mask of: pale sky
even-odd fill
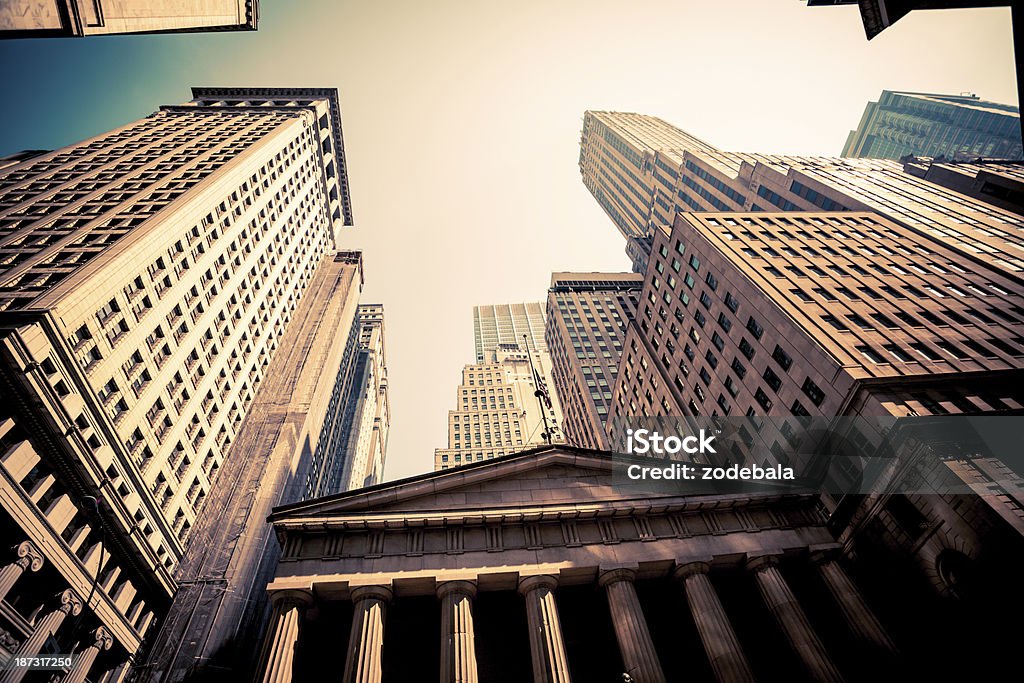
[[[5,101],[35,102],[34,109],[0,106],[0,152],[61,146],[152,112],[160,104],[188,100],[190,86],[322,86],[339,88],[355,224],[340,247],[364,249],[366,281],[363,301],[384,303],[392,418],[386,477],[392,479],[431,470],[434,447],[446,446],[447,422],[463,364],[473,362],[472,305],[544,300],[551,271],[628,271],[623,240],[582,184],[577,165],[579,133],[585,109],[611,109],[657,115],[726,150],[836,156],[869,100],[876,100],[883,89],[975,94],[994,101],[1016,103],[1009,8],[914,12],[868,43],[856,7],[807,8],[801,0],[607,0],[323,1],[262,2],[258,33],[181,35],[9,41],[0,46]]]

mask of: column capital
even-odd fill
[[[763,554],[747,554],[745,562],[746,568],[750,571],[756,573],[766,569],[778,566],[782,553],[765,553]]]
[[[518,592],[524,595],[540,588],[546,588],[549,590],[554,590],[558,584],[557,578],[551,575],[534,575],[519,579]]]
[[[704,559],[696,560],[677,565],[673,573],[673,578],[680,581],[684,581],[689,577],[698,574],[706,574],[710,573],[712,560],[710,557]]]
[[[624,568],[623,567],[601,571],[598,578],[598,586],[603,587],[622,581],[634,582],[636,578],[636,571],[630,568]]]
[[[25,540],[12,548],[17,557],[16,563],[23,568],[34,572],[39,571],[45,562],[45,558],[35,545],[29,540]]]
[[[271,591],[270,596],[271,604],[276,607],[298,607],[303,608],[312,606],[314,602],[312,595],[307,591],[295,589],[286,589]]]
[[[446,596],[452,594],[459,594],[474,598],[477,593],[477,586],[475,582],[466,580],[452,580],[439,583],[436,588],[436,594],[439,599],[443,599]]]
[[[94,642],[92,643],[98,650],[103,651],[110,650],[113,644],[113,635],[104,626],[100,626],[93,632],[94,636]]]
[[[356,604],[364,600],[374,599],[389,603],[393,600],[393,592],[388,586],[380,585],[371,585],[369,586],[360,586],[352,589],[350,596],[353,603]]]
[[[823,544],[813,545],[809,547],[809,559],[814,564],[821,564],[836,560],[841,555],[842,544],[834,543]]]
[[[67,589],[55,596],[56,603],[55,609],[63,612],[72,616],[76,616],[81,613],[84,605],[83,601],[73,589]]]

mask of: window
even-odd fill
[[[717,349],[721,352],[724,348],[724,341],[722,337],[715,331],[712,336],[712,342]]]
[[[739,304],[738,300],[730,293],[726,293],[724,301],[727,306],[731,312],[736,313],[738,308]]]
[[[763,378],[770,387],[777,393],[781,387],[782,382],[778,375],[770,368],[767,368],[763,374]]]
[[[742,338],[739,345],[739,348],[741,352],[748,360],[752,360],[755,354],[755,350],[749,342],[744,338]]]
[[[772,355],[773,360],[784,370],[788,371],[792,365],[792,359],[790,355],[777,344]]]
[[[700,260],[696,254],[692,254],[689,260],[689,264],[693,269],[695,271],[699,271],[701,265]]]
[[[754,336],[756,339],[760,340],[763,335],[764,330],[762,326],[751,316],[748,320],[746,327]]]
[[[799,400],[795,400],[791,408],[791,413],[796,416],[809,416],[809,413]]]
[[[883,347],[884,349],[900,362],[911,362],[913,359],[908,353],[896,344],[888,344]]]
[[[772,401],[760,386],[755,394],[755,399],[765,412],[770,411],[773,405]]]
[[[713,274],[709,272],[704,280],[712,292],[717,290],[718,282],[717,278]]]
[[[729,333],[731,327],[731,321],[724,313],[720,313],[718,318],[718,322],[722,329]]]
[[[846,325],[832,315],[822,315],[822,320],[830,325],[837,330],[842,331],[848,331],[849,329]]]
[[[808,376],[802,386],[802,390],[815,406],[820,406],[824,399],[824,394],[818,386]]]
[[[738,358],[734,358],[731,365],[732,370],[735,372],[740,379],[744,378],[746,373],[746,369],[744,365],[740,362]]]

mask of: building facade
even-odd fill
[[[4,440],[0,465],[5,539],[34,546],[49,582],[20,581],[7,589],[3,609],[6,653],[25,655],[41,647],[37,634],[55,625],[37,618],[50,597],[39,592],[63,584],[70,593],[62,608],[87,614],[67,623],[56,639],[67,647],[101,625],[112,639],[94,666],[123,664],[136,650],[149,625],[165,611],[176,587],[174,577],[202,510],[249,414],[296,310],[322,262],[335,252],[338,233],[351,219],[336,91],[313,89],[193,89],[193,100],[77,144],[0,168],[0,369],[4,398]],[[95,603],[84,609],[81,603],[95,592]]]
[[[258,0],[171,0],[164,2],[148,0],[48,0],[5,0],[0,6],[0,38],[83,36],[119,34],[246,30],[256,30],[258,19]]]
[[[552,364],[553,385],[562,409],[566,442],[572,445],[606,450],[608,446],[605,427],[610,408],[627,329],[635,314],[644,279],[642,275],[621,273],[553,273],[547,303],[546,337]]]
[[[546,351],[524,351],[521,345],[497,344],[485,362],[464,366],[461,383],[458,387],[456,409],[448,411],[448,447],[435,449],[434,470],[443,470],[469,463],[489,460],[520,451],[532,445],[547,443],[564,443],[562,409],[553,387],[551,358]],[[541,390],[546,396],[537,396]]]
[[[893,91],[885,90],[877,102],[868,102],[857,129],[850,132],[842,152],[842,157],[898,159],[908,156],[942,157],[951,161],[966,161],[984,158],[1020,160],[1023,156],[1019,107],[982,100],[975,95],[950,95]]]
[[[344,390],[338,392],[338,404],[344,407],[344,419],[339,422],[337,433],[323,443],[323,451],[333,456],[334,462],[313,467],[310,473],[311,482],[305,497],[316,497],[376,484],[383,480],[390,423],[390,409],[384,336],[384,308],[378,304],[360,304],[358,311],[358,339],[349,379]]]
[[[900,559],[872,566],[858,560],[873,547],[863,534],[838,542],[813,493],[782,496],[724,494],[688,495],[616,488],[609,454],[564,446],[554,446],[279,509],[270,517],[284,552],[269,591],[276,609],[262,659],[263,681],[322,680],[330,676],[366,683],[394,680],[554,682],[620,680],[625,672],[637,683],[680,681],[870,680],[879,677],[998,680],[1017,668],[1010,637],[988,616],[1022,602],[1007,562],[1020,557],[1020,539],[1004,520],[996,520],[972,547],[959,536],[965,521],[956,511],[934,505],[924,512],[932,543],[952,543],[928,571]],[[979,582],[1006,581],[1005,601],[987,601],[988,593],[953,599],[956,572],[935,572],[941,564],[969,570]],[[872,516],[876,527],[894,523],[889,510]]]
[[[252,674],[253,661],[269,611],[265,593],[258,588],[270,579],[279,554],[265,519],[274,506],[306,499],[311,470],[343,466],[341,452],[317,459],[334,445],[331,439],[349,419],[347,405],[333,400],[351,384],[352,348],[337,341],[346,338],[350,329],[358,329],[358,300],[362,285],[362,261],[360,252],[340,252],[322,262],[282,338],[282,350],[267,367],[267,376],[235,438],[235,444],[208,499],[208,514],[201,515],[176,577],[179,587],[172,605],[146,652],[145,660],[135,662],[132,680],[162,682],[221,680],[226,669],[242,680]]]
[[[585,184],[626,237],[652,236],[658,226],[671,226],[678,211],[871,211],[927,236],[937,237],[966,256],[984,258],[1014,273],[1024,269],[1024,240],[1019,233],[1024,221],[1018,214],[949,189],[906,171],[899,162],[889,160],[801,157],[721,152],[654,117],[631,114],[589,111],[585,114],[579,167]]]
[[[992,160],[978,160],[971,162],[945,162],[927,158],[912,158],[904,161],[904,168],[906,172],[963,195],[984,201],[1000,208],[1020,214],[1024,214],[1024,162],[1015,162]]]
[[[499,344],[520,346],[525,342],[529,351],[546,351],[544,337],[545,321],[543,303],[518,303],[516,304],[486,305],[474,307],[474,338],[477,363],[483,363]]]
[[[611,416],[664,415],[911,415],[987,412],[1020,409],[1024,395],[1013,386],[1024,365],[1024,291],[1018,278],[980,259],[968,259],[941,243],[872,214],[835,212],[827,213],[679,213],[671,233],[659,232],[634,324],[630,325]],[[942,392],[929,389],[941,381],[949,384]]]

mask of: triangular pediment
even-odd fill
[[[442,471],[363,489],[277,508],[270,521],[294,520],[298,518],[344,516],[371,510],[376,513],[403,512],[427,512],[562,505],[588,501],[596,502],[622,498],[622,493],[612,488],[612,458],[610,453],[560,446],[549,446],[495,460]]]

